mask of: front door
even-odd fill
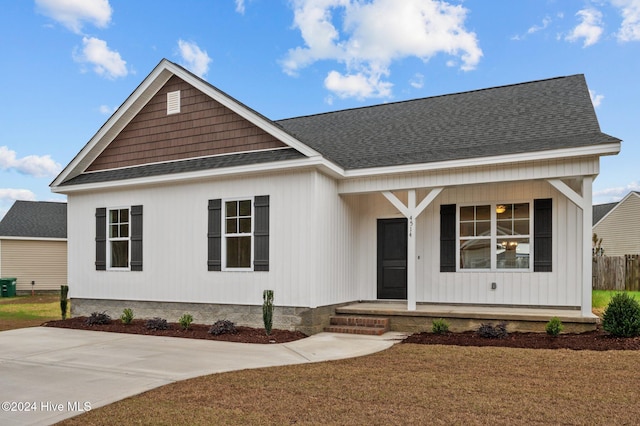
[[[378,219],[377,224],[377,299],[407,299],[407,218],[399,219]]]

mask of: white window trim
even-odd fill
[[[131,271],[131,206],[116,206],[114,207],[107,207],[106,210],[107,215],[106,226],[106,240],[107,242],[106,255],[107,271]],[[120,237],[116,238],[110,238],[110,212],[114,210],[120,210],[122,209],[128,209],[129,231],[129,236],[125,238]],[[128,255],[127,267],[112,267],[111,264],[111,241],[128,241]]]
[[[222,235],[221,248],[221,271],[244,272],[252,272],[254,263],[254,239],[255,225],[254,196],[244,197],[225,198],[221,200],[222,205],[221,224],[222,228],[221,237]],[[227,267],[226,263],[227,261],[227,237],[229,236],[233,237],[238,236],[247,236],[247,234],[227,234],[226,229],[226,203],[233,201],[246,201],[249,200],[251,204],[251,229],[250,236],[251,240],[250,249],[250,267],[246,268],[242,267]]]
[[[526,273],[533,272],[534,254],[533,221],[534,223],[533,200],[519,200],[521,201],[489,202],[478,202],[459,204],[456,209],[456,271],[464,273],[476,273],[480,272],[485,273]],[[497,258],[496,254],[498,241],[497,230],[497,219],[496,206],[503,204],[520,204],[523,203],[529,203],[529,232],[528,236],[512,236],[512,238],[516,238],[520,237],[529,239],[529,267],[525,269],[523,268],[511,269],[497,268]],[[491,216],[491,236],[490,240],[491,254],[491,264],[490,268],[482,269],[460,268],[460,243],[461,239],[460,232],[460,209],[463,207],[476,206],[489,205]]]

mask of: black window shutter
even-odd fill
[[[533,240],[534,246],[534,272],[552,272],[552,199],[536,199],[534,202],[534,236]]]
[[[96,245],[96,254],[95,267],[97,271],[106,270],[106,208],[97,208],[95,213],[96,223],[96,235],[95,239]]]
[[[263,196],[256,196],[254,200],[254,212],[255,216],[254,231],[254,271],[269,271],[269,198],[268,194]]]
[[[208,240],[208,253],[207,257],[208,271],[221,271],[221,223],[222,219],[221,216],[222,206],[221,199],[215,199],[213,200],[209,200],[208,209],[208,232],[207,236]]]
[[[451,204],[449,205],[440,205],[440,272],[456,272],[456,204]]]
[[[131,258],[130,267],[131,271],[142,271],[143,267],[142,263],[143,257],[143,205],[136,205],[131,207]]]

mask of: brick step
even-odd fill
[[[338,315],[330,317],[330,326],[324,328],[324,331],[328,332],[354,334],[381,335],[388,331],[389,331],[389,318],[372,317],[356,316]]]
[[[384,334],[387,330],[383,328],[375,327],[353,326],[346,326],[342,325],[340,326],[333,326],[325,327],[323,331],[327,332],[349,334],[371,335],[375,335],[379,336]]]

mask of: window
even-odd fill
[[[110,209],[108,216],[108,236],[109,268],[129,268],[129,249],[130,245],[129,216],[129,208],[123,208],[121,209]]]
[[[224,202],[224,226],[225,252],[226,268],[251,268],[252,240],[253,221],[252,220],[252,200],[232,200]]]
[[[459,238],[459,269],[492,270],[530,270],[530,244],[531,224],[529,203],[502,203],[460,207],[458,232]]]

